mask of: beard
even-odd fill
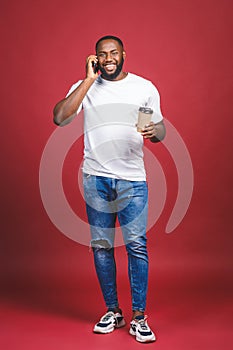
[[[108,74],[104,68],[103,67],[99,67],[100,70],[103,78],[107,80],[112,80],[116,79],[118,75],[119,75],[122,70],[122,69],[124,62],[124,58],[122,57],[121,63],[117,64],[115,72],[111,74]]]

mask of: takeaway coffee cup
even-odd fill
[[[138,115],[137,130],[138,132],[142,132],[142,130],[145,126],[146,125],[150,123],[153,112],[153,110],[151,108],[147,107],[141,107],[140,106]]]

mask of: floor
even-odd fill
[[[2,297],[0,307],[1,324],[0,331],[0,348],[6,350],[42,350],[63,350],[92,349],[98,350],[119,348],[123,350],[138,349],[143,346],[160,350],[202,350],[232,349],[233,344],[232,335],[232,317],[233,313],[232,292],[226,288],[227,283],[216,284],[216,280],[208,275],[208,284],[206,278],[199,276],[198,283],[195,279],[195,274],[191,276],[179,274],[170,279],[169,283],[158,274],[156,281],[150,280],[148,303],[148,322],[157,335],[157,342],[145,345],[136,342],[134,338],[128,334],[128,326],[131,315],[127,310],[130,299],[128,292],[128,283],[126,279],[119,284],[119,291],[123,300],[121,306],[125,310],[126,326],[106,335],[97,335],[92,333],[93,322],[97,321],[103,310],[97,283],[88,282],[85,288],[75,289],[60,288],[53,290],[48,288],[34,289],[30,290],[29,288],[10,292]]]

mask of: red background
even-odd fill
[[[64,96],[72,83],[84,76],[86,55],[93,53],[94,43],[101,35],[112,34],[122,38],[127,52],[126,69],[153,81],[160,91],[163,114],[178,130],[187,146],[193,162],[195,183],[192,201],[184,220],[172,234],[164,233],[177,193],[177,175],[171,157],[162,145],[152,145],[166,175],[168,192],[165,208],[155,227],[149,231],[150,281],[147,312],[150,324],[157,333],[158,343],[147,346],[159,349],[209,349],[232,349],[232,162],[232,136],[231,132],[233,111],[232,96],[232,31],[233,4],[231,0],[159,0],[103,2],[89,1],[39,0],[1,1],[1,110],[1,142],[2,146],[1,189],[1,311],[0,345],[2,349],[105,349],[109,348],[134,349],[140,346],[128,334],[128,327],[105,336],[92,335],[92,326],[105,310],[93,267],[92,256],[86,247],[69,240],[54,227],[44,210],[39,191],[39,164],[45,144],[56,127],[52,122],[52,109],[56,102]],[[76,179],[77,165],[81,158],[81,142],[77,142],[71,150],[64,165],[64,186],[68,199],[77,212],[83,213],[83,204],[78,198]],[[127,264],[124,247],[116,248],[120,302],[128,322],[130,321],[130,299],[127,275]]]

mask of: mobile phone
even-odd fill
[[[93,70],[95,74],[99,71],[99,65],[97,61],[97,63],[93,62],[92,61]]]

